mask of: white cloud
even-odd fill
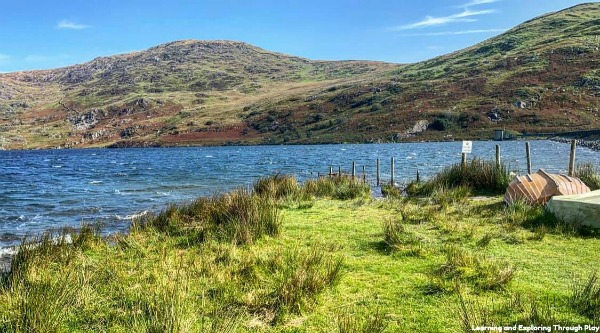
[[[470,17],[494,13],[496,11],[492,9],[474,11],[466,9],[463,12],[447,16],[441,17],[437,17],[427,16],[424,20],[414,23],[406,25],[394,27],[390,30],[400,31],[401,30],[409,30],[422,28],[434,26],[442,25],[450,23],[463,22],[473,22],[478,20]],[[478,0],[483,1],[485,0]]]
[[[58,21],[57,28],[60,29],[70,29],[79,30],[89,28],[92,26],[81,24],[80,24],[67,20],[63,20],[59,22]]]
[[[478,29],[477,30],[473,30],[451,31],[438,32],[426,33],[406,34],[400,35],[403,36],[434,36],[457,35],[471,34],[484,33],[495,33],[504,32],[509,29]]]
[[[498,0],[473,0],[469,2],[459,6],[456,7],[460,8],[465,8],[479,5],[493,3],[500,1]]]

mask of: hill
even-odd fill
[[[600,127],[598,100],[600,93],[599,49],[600,45],[600,3],[591,3],[577,6],[528,21],[498,36],[463,50],[422,62],[408,65],[363,61],[316,61],[272,52],[244,43],[229,41],[181,41],[160,45],[144,51],[95,59],[87,63],[58,69],[0,74],[0,145],[8,148],[118,146],[355,142],[414,140],[441,140],[451,138],[489,138],[493,128],[502,127],[517,132],[546,132]]]

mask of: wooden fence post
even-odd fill
[[[333,168],[331,165],[329,168],[329,177],[332,177],[333,175]]]
[[[466,157],[466,153],[462,153],[461,162],[461,167],[464,168],[466,167],[467,158]]]
[[[394,186],[394,174],[395,164],[394,157],[391,157],[391,177],[390,182],[391,186]]]
[[[496,145],[496,167],[499,168],[500,168],[501,164],[500,151],[500,146],[498,145]]]
[[[363,174],[363,184],[366,184],[366,170],[364,165],[362,166]]]
[[[381,160],[377,159],[376,164],[376,182],[377,186],[380,186],[380,161]]]
[[[352,163],[352,179],[355,179],[356,173],[356,163],[354,160]]]
[[[526,142],[526,150],[527,168],[527,173],[530,174],[531,174],[531,162],[530,147],[529,142]]]
[[[338,166],[338,177],[341,177],[342,175],[341,166]]]
[[[574,176],[575,168],[575,161],[576,145],[576,141],[574,138],[571,142],[570,158],[569,163],[569,171],[568,175],[572,177]]]
[[[420,183],[420,176],[419,171],[417,168],[416,175],[416,182],[419,183]]]

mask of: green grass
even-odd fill
[[[0,332],[405,332],[458,332],[470,330],[470,325],[485,324],[594,323],[598,321],[598,282],[594,273],[600,240],[596,234],[582,234],[560,226],[538,209],[516,205],[505,207],[498,197],[475,201],[454,193],[459,200],[415,198],[373,200],[361,194],[350,200],[331,199],[331,190],[323,198],[305,195],[307,186],[328,188],[333,179],[324,178],[311,185],[299,185],[285,176],[273,176],[277,185],[268,185],[262,194],[237,191],[171,207],[156,216],[138,222],[129,234],[102,239],[89,227],[71,235],[44,236],[24,245],[13,259],[13,268],[0,279]],[[299,197],[292,191],[276,200],[283,188],[298,188]],[[254,207],[261,207],[270,213],[263,217]],[[228,224],[248,224],[236,228]]]

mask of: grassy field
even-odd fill
[[[135,222],[129,234],[101,240],[92,228],[52,238],[48,236],[22,248],[13,260],[12,270],[3,276],[0,291],[0,332],[443,332],[469,331],[476,326],[599,324],[600,319],[600,284],[597,280],[599,233],[558,222],[541,208],[516,204],[505,207],[500,197],[472,198],[464,186],[433,191],[428,197],[371,199],[369,187],[348,179],[319,179],[300,185],[291,177],[277,175],[257,182],[252,192],[241,190],[170,207],[159,214]]]

